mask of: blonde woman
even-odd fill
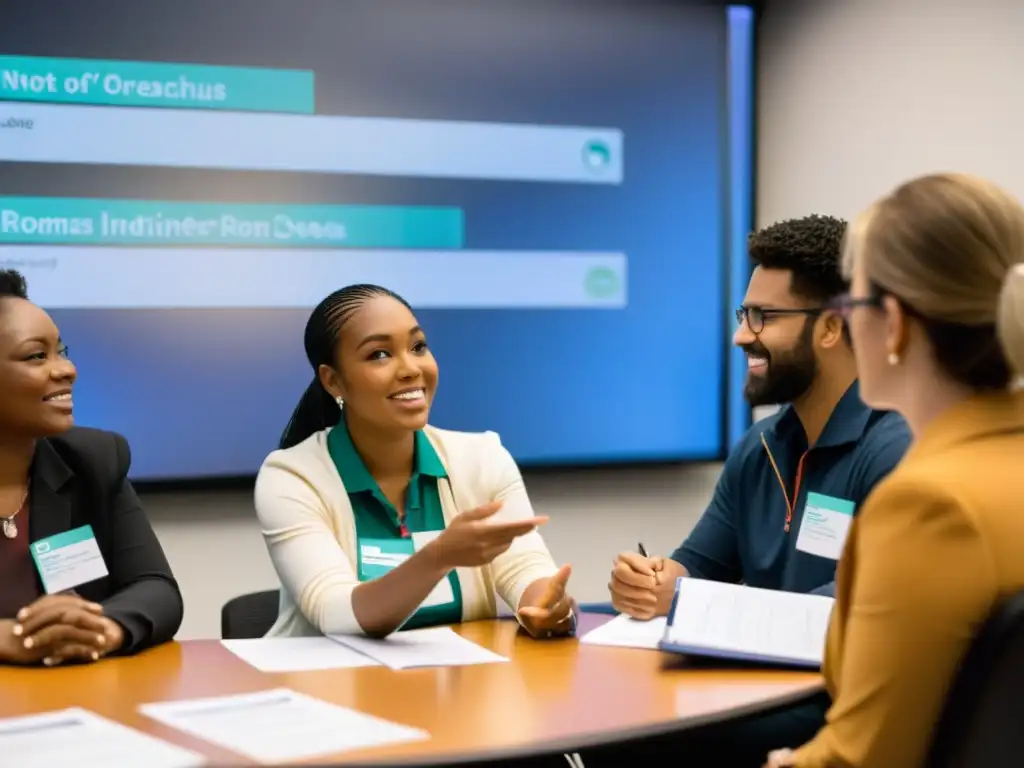
[[[1024,587],[1024,464],[1024,394],[1019,386],[1024,367],[1024,210],[1016,199],[988,182],[960,175],[934,175],[911,180],[871,207],[849,232],[843,264],[852,278],[851,295],[841,302],[850,323],[863,398],[870,406],[901,411],[914,434],[914,443],[904,460],[868,499],[850,533],[838,571],[836,603],[829,632],[824,672],[833,702],[825,726],[812,741],[795,751],[780,750],[769,755],[768,766],[886,768],[922,766],[949,686],[977,628],[1000,598]]]

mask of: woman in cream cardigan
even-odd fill
[[[401,629],[496,617],[495,593],[513,609],[524,628],[535,638],[568,635],[575,631],[574,605],[566,590],[570,567],[557,568],[536,529],[547,520],[534,515],[516,464],[494,433],[473,434],[442,430],[426,425],[438,378],[437,365],[408,303],[391,291],[374,285],[353,285],[331,294],[315,308],[305,328],[305,349],[315,375],[283,435],[280,448],[267,458],[258,475],[255,494],[256,510],[272,561],[282,583],[279,618],[267,636],[362,633],[379,637]]]

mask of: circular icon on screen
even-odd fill
[[[594,171],[602,171],[609,167],[611,163],[611,151],[609,147],[605,142],[598,140],[591,140],[584,145],[582,156],[584,164],[586,167]]]
[[[605,299],[614,297],[620,290],[619,276],[613,269],[606,267],[594,267],[588,271],[584,283],[584,289],[589,297],[597,299]]]

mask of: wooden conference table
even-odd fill
[[[822,681],[817,673],[761,670],[717,670],[676,668],[672,657],[653,651],[581,645],[572,639],[537,642],[521,635],[512,619],[471,623],[455,627],[462,636],[511,659],[511,663],[395,672],[381,667],[280,674],[262,674],[222,648],[218,641],[189,641],[168,644],[132,658],[109,659],[95,665],[50,669],[0,668],[0,717],[15,716],[79,706],[209,757],[216,765],[252,764],[247,759],[154,722],[137,712],[138,704],[287,687],[333,703],[426,730],[432,739],[378,749],[354,751],[315,761],[320,764],[350,762],[401,765],[572,752],[638,735],[678,731],[794,703],[821,689]],[[581,620],[581,633],[610,618],[586,613]]]

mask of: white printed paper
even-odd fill
[[[667,622],[664,616],[645,621],[634,619],[625,614],[620,614],[604,624],[592,630],[581,637],[580,642],[585,644],[643,649],[657,649],[659,642],[664,638]]]
[[[80,708],[72,708],[38,715],[25,716],[0,720],[0,765],[21,768],[53,768],[57,766],[73,766],[77,768],[111,768],[128,762],[148,768],[191,768],[206,764],[206,758]]]
[[[166,725],[261,762],[274,763],[323,757],[351,750],[428,739],[429,735],[424,731],[387,721],[282,688],[257,693],[142,705],[139,709],[143,714]]]
[[[311,637],[283,637],[231,640],[221,640],[223,647],[248,664],[265,673],[280,673],[379,666],[378,662],[341,645],[323,636]]]
[[[397,632],[383,639],[379,639],[350,635],[332,635],[331,639],[395,670],[429,667],[474,665],[508,661],[508,659],[465,639],[449,628],[427,628]]]

